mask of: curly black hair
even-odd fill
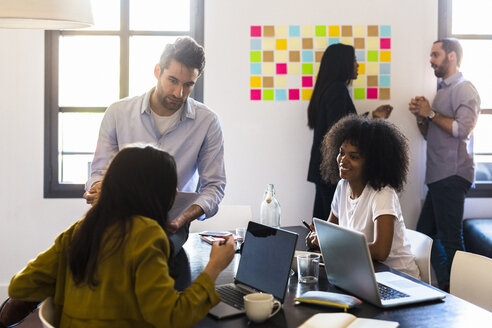
[[[340,180],[337,160],[337,156],[340,148],[343,142],[347,141],[354,146],[358,147],[360,155],[365,159],[363,174],[367,179],[367,183],[375,190],[380,190],[386,186],[390,186],[398,192],[402,191],[408,172],[409,159],[408,156],[408,146],[407,139],[397,127],[385,120],[381,119],[372,120],[354,114],[344,117],[336,123],[325,136],[321,148],[322,156],[321,173],[324,180],[335,184]]]

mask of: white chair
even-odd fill
[[[41,304],[39,312],[39,317],[42,323],[44,328],[54,328],[55,316],[55,310],[52,296],[47,298]]]
[[[492,311],[492,259],[481,255],[462,251],[456,251],[452,264],[450,276],[450,293],[456,296],[468,301],[489,311]]]
[[[431,284],[431,268],[430,263],[431,251],[433,240],[428,236],[424,234],[417,231],[413,230],[407,228],[405,233],[411,244],[411,253],[415,256],[416,262],[420,272],[420,280],[426,283]]]
[[[214,216],[202,221],[194,220],[190,226],[190,232],[213,231],[233,230],[240,227],[247,228],[248,222],[252,220],[252,215],[251,206],[247,205],[219,205],[218,212]]]

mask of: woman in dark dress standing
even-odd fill
[[[326,49],[321,60],[320,67],[311,99],[308,108],[308,127],[314,130],[308,174],[308,181],[315,183],[316,190],[313,213],[313,217],[327,220],[330,214],[332,198],[336,188],[336,184],[332,184],[323,180],[320,173],[321,156],[320,147],[324,136],[339,119],[348,115],[357,113],[347,88],[351,81],[357,78],[359,65],[356,60],[354,48],[348,45],[340,44],[333,44]],[[388,118],[392,109],[391,105],[382,105],[372,112],[372,118]]]

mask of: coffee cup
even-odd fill
[[[281,303],[273,298],[273,295],[266,293],[251,293],[243,297],[244,301],[244,305],[246,312],[247,317],[252,321],[256,323],[260,323],[270,318],[276,314],[281,308]]]

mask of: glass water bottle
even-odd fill
[[[264,199],[261,204],[260,215],[260,223],[274,227],[280,227],[281,215],[281,210],[280,205],[275,196],[275,190],[273,184],[268,184],[265,193]]]

